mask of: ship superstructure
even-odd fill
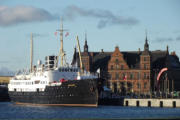
[[[61,24],[60,34],[61,47],[58,56],[46,56],[45,59],[45,64],[43,64],[39,60],[37,66],[33,66],[32,57],[33,59],[33,45],[32,36],[31,39],[31,59],[30,72],[26,74],[18,74],[11,79],[9,85],[8,84],[9,93],[11,100],[14,102],[22,104],[26,104],[33,103],[31,104],[52,105],[75,106],[97,106],[98,97],[97,86],[97,82],[98,78],[96,74],[92,74],[82,69],[82,64],[81,62],[81,67],[79,68],[75,66],[69,66],[66,64],[65,53],[63,49],[63,24]],[[79,51],[79,55],[80,54],[80,50],[78,36],[77,38]],[[59,56],[61,58],[60,65],[60,67],[58,64],[59,60]]]

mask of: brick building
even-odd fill
[[[116,46],[114,51],[110,52],[105,52],[102,50],[99,52],[89,52],[88,48],[87,39],[86,37],[85,40],[84,50],[82,53],[82,61],[84,69],[91,72],[96,72],[98,68],[99,69],[101,70],[100,75],[104,80],[104,85],[105,85],[110,88],[114,93],[119,92],[117,93],[127,92],[127,93],[131,92],[144,94],[148,94],[151,92],[156,90],[157,81],[156,78],[160,70],[165,67],[168,67],[168,75],[167,74],[167,72],[164,72],[161,78],[160,83],[160,90],[162,91],[166,89],[169,89],[170,91],[174,90],[178,90],[179,87],[175,87],[175,82],[179,84],[180,85],[179,80],[180,82],[180,77],[175,77],[171,75],[180,73],[180,64],[179,59],[174,52],[171,54],[169,54],[168,45],[165,51],[162,50],[150,51],[148,41],[146,36],[145,40],[144,49],[143,51],[137,50],[139,51],[120,51],[119,47],[117,46]],[[75,48],[72,64],[79,63],[78,55]],[[166,88],[165,85],[165,78],[164,76],[168,76],[168,79],[166,82]],[[171,81],[174,80],[173,82]]]

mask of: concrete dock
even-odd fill
[[[180,99],[139,99],[125,98],[124,101],[124,106],[128,106],[143,107],[167,107],[176,108],[180,108]]]

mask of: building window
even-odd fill
[[[137,78],[139,81],[140,77],[140,73],[137,73]]]
[[[145,63],[144,65],[144,69],[147,69],[147,65]]]
[[[133,77],[133,73],[130,73],[130,78],[132,81]]]
[[[140,83],[137,83],[137,88],[140,89],[141,87]]]
[[[111,70],[113,70],[113,65],[111,65]]]
[[[125,69],[124,68],[123,64],[122,66],[121,64],[121,70]]]
[[[122,78],[124,81],[125,77],[125,73],[122,74]]]
[[[146,90],[147,87],[147,83],[144,83],[144,87]]]
[[[148,58],[144,57],[144,61],[147,61],[147,59]]]
[[[117,73],[116,72],[115,77],[116,80],[119,79],[119,74]]]
[[[148,78],[147,77],[146,73],[144,73],[144,79]]]
[[[119,63],[119,60],[117,59],[114,61],[117,63]]]
[[[119,69],[119,65],[117,63],[116,68],[117,69]]]

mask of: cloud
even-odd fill
[[[139,23],[139,19],[138,21],[137,19],[133,17],[129,17],[119,16],[114,14],[110,11],[106,10],[93,10],[95,9],[88,10],[80,8],[76,6],[72,5],[73,6],[68,6],[64,11],[64,19],[70,20],[74,20],[78,17],[90,17],[95,18],[99,20],[97,27],[99,28],[103,28],[109,25],[126,25],[131,26],[135,25]]]
[[[170,38],[158,38],[155,40],[153,41],[156,42],[170,42],[174,41],[174,39],[169,37]]]
[[[44,21],[48,21],[53,20],[58,18],[56,17],[47,11],[43,9],[27,6],[18,6],[14,7],[0,6],[0,26],[6,27],[7,26],[14,25],[27,22],[31,22]]]

